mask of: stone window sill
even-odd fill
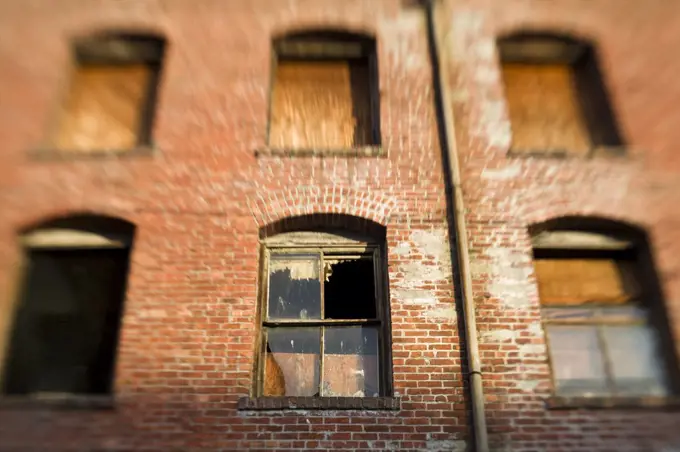
[[[510,149],[508,153],[508,157],[513,158],[533,158],[556,159],[562,159],[566,160],[579,159],[583,160],[604,158],[605,159],[615,159],[630,158],[640,153],[635,150],[624,146],[601,146],[589,149],[585,152],[581,151],[579,152],[562,148],[543,149],[539,148],[533,149]]]
[[[395,411],[400,410],[400,399],[393,397],[368,397],[364,398],[358,397],[243,397],[239,399],[238,406],[238,410],[353,410],[378,410]]]
[[[547,408],[551,410],[582,409],[654,409],[662,410],[667,409],[676,411],[680,409],[680,397],[676,396],[654,396],[614,397],[559,396],[552,396],[545,400]]]
[[[281,156],[296,157],[387,157],[387,152],[383,147],[376,145],[370,145],[368,146],[362,146],[354,148],[340,149],[329,149],[307,148],[292,149],[288,148],[275,148],[267,147],[259,148],[254,151],[256,157],[277,157]]]
[[[96,149],[82,150],[70,149],[48,148],[50,147],[32,149],[28,151],[28,157],[34,160],[49,161],[97,160],[110,160],[153,156],[157,152],[157,148],[151,145],[141,145],[127,149]]]
[[[108,410],[114,408],[114,397],[111,395],[89,395],[67,394],[46,394],[42,395],[16,396],[0,396],[0,410],[27,409],[53,409],[76,410]]]

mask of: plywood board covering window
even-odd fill
[[[638,289],[630,263],[618,261],[613,259],[537,259],[535,263],[535,269],[538,282],[540,298],[543,305],[575,305],[594,302],[618,304],[627,302],[637,295]]]
[[[512,148],[518,151],[558,150],[576,154],[587,154],[591,146],[588,129],[582,113],[572,67],[567,64],[548,64],[504,63],[502,68],[513,139]]]
[[[54,141],[57,148],[85,152],[95,150],[125,150],[133,148],[138,144],[152,73],[150,66],[143,64],[98,64],[77,66],[71,81],[70,89],[64,103]]]

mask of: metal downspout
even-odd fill
[[[449,80],[446,64],[442,64],[439,42],[446,34],[437,29],[437,10],[441,10],[441,2],[434,0],[422,0],[426,11],[428,41],[431,57],[436,111],[439,124],[440,138],[445,166],[444,171],[448,181],[456,233],[452,240],[456,250],[459,269],[457,282],[461,288],[464,322],[465,339],[467,346],[468,374],[472,412],[472,427],[476,452],[489,452],[488,437],[484,404],[481,363],[479,353],[476,321],[472,291],[472,282],[466,225],[464,215],[465,211],[462,193],[459,158],[456,146],[451,97],[446,81]]]

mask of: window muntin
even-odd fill
[[[262,353],[260,361],[258,393],[267,396],[338,396],[371,397],[387,395],[388,389],[384,344],[387,328],[382,296],[382,271],[379,246],[336,247],[330,246],[311,248],[270,248],[266,250],[265,293],[263,308]]]

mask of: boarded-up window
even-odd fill
[[[272,85],[269,137],[269,146],[296,149],[347,149],[357,146],[377,144],[375,77],[374,48],[367,42],[361,42],[333,40],[315,41],[311,35],[281,41],[276,45],[277,60]]]
[[[384,366],[385,358],[381,348],[386,332],[386,324],[379,281],[379,248],[375,246],[352,248],[341,250],[324,250],[323,243],[313,252],[288,251],[284,248],[268,251],[267,258],[266,295],[263,301],[263,344],[260,369],[261,384],[258,389],[261,394],[269,396],[336,396],[373,397],[387,394],[389,390]]]
[[[502,71],[513,138],[512,147],[515,152],[563,152],[574,155],[587,155],[596,146],[619,146],[621,142],[597,64],[594,51],[590,46],[569,39],[543,36],[520,35],[502,39],[499,43],[502,66]]]
[[[107,39],[88,43],[76,49],[77,60],[52,139],[54,147],[62,150],[82,152],[99,151],[125,151],[147,143],[150,138],[151,117],[153,113],[152,105],[154,100],[162,49],[161,44],[144,40]]]
[[[648,292],[641,274],[636,252],[631,243],[604,236],[598,242],[612,247],[608,249],[594,249],[596,233],[581,234],[586,238],[581,249],[576,240],[580,235],[572,234],[569,243],[573,248],[561,246],[559,240],[550,240],[548,231],[536,237],[535,245],[551,244],[557,248],[540,247],[535,249],[534,265],[551,359],[555,390],[560,395],[596,396],[601,395],[664,395],[668,390],[666,377],[659,350],[659,337],[648,317]]]

